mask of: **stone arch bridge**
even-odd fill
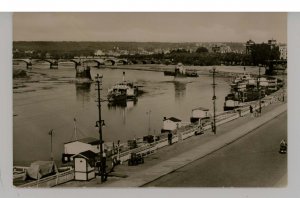
[[[49,63],[49,68],[52,69],[58,69],[59,65],[59,63],[64,62],[72,62],[74,63],[74,67],[76,68],[81,65],[85,63],[89,63],[93,62],[96,63],[98,68],[100,68],[102,64],[103,65],[125,65],[129,64],[129,61],[127,59],[107,58],[83,58],[63,59],[34,59],[26,58],[24,59],[13,59],[13,62],[22,62],[26,64],[26,69],[31,69],[34,64],[39,64],[37,63],[45,62]]]

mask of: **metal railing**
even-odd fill
[[[52,187],[65,182],[73,180],[75,176],[74,169],[73,169],[60,173],[55,174],[57,175],[50,176],[40,179],[18,186],[21,187]]]

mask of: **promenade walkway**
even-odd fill
[[[203,135],[195,136],[158,150],[153,154],[145,158],[145,163],[137,166],[127,166],[127,164],[120,165],[115,168],[115,174],[128,176],[126,178],[116,177],[108,177],[108,181],[102,184],[98,183],[96,179],[86,182],[72,181],[56,187],[137,187],[142,186],[158,178],[182,167],[221,148],[252,131],[277,116],[286,111],[287,107],[286,103],[276,102],[262,109],[262,115],[259,117],[252,117],[249,114],[227,123],[221,125],[217,127],[217,134],[215,135],[208,129]]]

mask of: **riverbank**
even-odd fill
[[[248,113],[243,116],[226,123],[222,124],[222,127],[218,127],[216,136],[213,134],[210,129],[206,130],[203,135],[193,136],[183,141],[180,141],[170,146],[166,146],[158,150],[153,154],[145,158],[145,163],[137,166],[129,166],[125,163],[116,167],[113,174],[125,177],[127,178],[113,177],[109,177],[107,182],[100,185],[96,179],[86,182],[71,181],[57,187],[77,187],[81,186],[88,187],[135,187],[142,186],[158,178],[186,165],[195,160],[203,157],[245,135],[260,126],[279,115],[287,110],[287,105],[277,100],[264,107],[260,117],[253,117]]]
[[[246,71],[246,72],[254,75],[258,75],[260,69],[256,66],[185,66],[186,69],[191,71],[195,71],[200,75],[206,75],[210,74],[213,67],[215,67],[218,74],[216,75],[224,74],[228,74],[226,75],[230,76],[243,73]],[[142,64],[139,64],[135,65],[124,65],[104,66],[100,66],[104,68],[117,69],[128,69],[135,70],[152,71],[161,72],[168,71],[172,71],[175,69],[176,65],[168,65]],[[261,74],[264,74],[265,70],[264,67],[261,67]]]

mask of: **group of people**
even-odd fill
[[[252,117],[256,117],[260,116],[261,112],[260,113],[260,109],[256,109],[254,112],[254,109],[251,104],[249,108],[251,116]]]

